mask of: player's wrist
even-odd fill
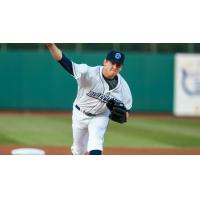
[[[53,43],[46,43],[47,48],[48,47],[51,47],[55,44]]]

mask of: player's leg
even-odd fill
[[[87,147],[88,139],[89,133],[88,135],[88,130],[87,128],[83,129],[75,127],[73,127],[73,144],[71,148],[72,154],[75,155],[83,155],[87,153]]]
[[[89,133],[88,146],[88,151],[90,155],[101,155],[103,150],[104,136],[106,132],[108,124],[109,118],[105,115],[101,115],[93,118],[90,122],[88,128]]]
[[[79,111],[75,108],[74,107],[72,119],[73,138],[73,144],[71,148],[72,154],[75,155],[83,155],[87,153],[88,135],[88,124],[89,122],[87,118],[85,118],[85,115]]]

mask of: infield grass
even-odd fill
[[[105,146],[110,147],[200,147],[200,119],[189,119],[175,118],[171,119],[131,118],[126,124],[122,125],[112,122],[110,122],[107,133],[105,137]],[[0,114],[0,144],[30,145],[33,146],[37,145],[48,146],[71,146],[72,141],[71,116],[63,115],[58,116],[50,115],[13,114]]]

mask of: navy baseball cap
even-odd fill
[[[106,60],[108,60],[114,63],[116,63],[122,65],[124,64],[125,56],[122,52],[116,51],[112,51],[108,53],[106,57]]]

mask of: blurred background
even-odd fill
[[[76,95],[76,83],[73,78],[68,76],[59,65],[57,65],[48,52],[45,44],[21,43],[2,43],[0,46],[0,78],[1,82],[0,87],[0,110],[7,110],[11,109],[20,110],[60,110],[71,111],[73,101]],[[130,86],[133,94],[134,99],[133,112],[156,112],[173,113],[174,79],[174,65],[175,53],[195,53],[200,51],[200,44],[144,44],[140,43],[118,44],[110,44],[88,43],[78,44],[57,44],[74,62],[81,63],[86,63],[92,66],[101,65],[108,51],[113,49],[123,51],[126,55],[126,61],[125,66],[122,72]]]
[[[134,116],[129,121],[125,127],[114,123],[110,123],[109,133],[105,142],[106,147],[160,147],[164,148],[191,147],[200,147],[200,69],[200,60],[199,56],[200,48],[200,44],[184,43],[108,43],[57,43],[58,47],[73,61],[77,63],[86,63],[91,66],[101,65],[108,51],[113,50],[119,50],[124,52],[126,56],[125,65],[121,73],[128,83],[132,92],[134,101],[131,112]],[[70,76],[65,71],[51,56],[45,45],[40,43],[0,43],[0,50],[0,144],[30,145],[65,146],[70,146],[72,141],[71,130],[71,112],[73,102],[76,96],[77,86],[76,81]],[[70,116],[34,116],[29,113],[37,111],[68,112]],[[8,114],[11,111],[26,112],[26,115]],[[196,117],[191,119],[181,118],[188,116]],[[164,121],[158,114],[165,116]],[[153,113],[154,119],[151,118]],[[139,114],[143,114],[138,118]]]
[[[69,50],[77,52],[92,51],[108,51],[112,49],[118,49],[122,51],[130,52],[153,53],[178,53],[176,52],[192,53],[199,52],[200,50],[200,43],[74,43],[56,43],[64,50]],[[46,48],[44,44],[40,43],[1,43],[0,46],[1,51],[18,50],[22,50],[22,49],[26,50],[41,51],[46,51]]]

